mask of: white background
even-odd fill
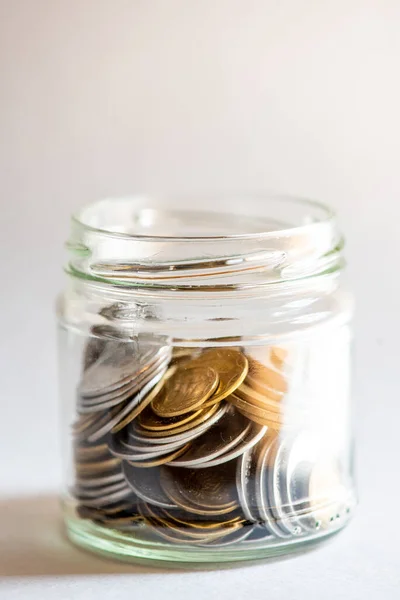
[[[134,597],[191,598],[349,598],[398,598],[400,562],[398,502],[400,494],[398,433],[400,414],[399,340],[400,126],[399,110],[400,2],[393,0],[0,0],[1,357],[0,574],[1,598],[81,599]],[[67,236],[69,212],[84,202],[103,196],[140,191],[237,191],[267,189],[304,195],[330,202],[338,211],[348,241],[349,275],[357,295],[356,346],[356,396],[358,412],[358,463],[361,503],[355,523],[326,549],[287,561],[227,571],[172,573],[114,565],[71,548],[59,534],[55,494],[60,483],[53,299],[62,285],[63,242]]]

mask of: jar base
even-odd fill
[[[251,543],[245,541],[236,543],[234,547],[217,547],[175,546],[162,542],[145,539],[149,536],[129,532],[129,534],[98,525],[87,520],[66,517],[65,522],[67,536],[74,544],[91,552],[124,562],[145,564],[156,566],[182,568],[192,568],[197,565],[206,568],[218,567],[218,565],[278,558],[288,554],[301,553],[311,550],[340,532],[349,523],[350,517],[332,526],[329,530],[319,531],[306,537],[293,538],[289,540],[269,539]]]

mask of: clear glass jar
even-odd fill
[[[88,206],[72,219],[66,289],[58,300],[60,375],[65,465],[64,513],[68,537],[81,546],[125,560],[146,559],[204,563],[256,559],[290,552],[313,545],[339,531],[349,521],[355,502],[350,384],[351,296],[342,289],[343,243],[332,212],[320,204],[298,199],[268,197],[177,199],[160,202],[141,197],[105,200]]]

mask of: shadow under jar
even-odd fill
[[[143,197],[105,200],[88,206],[72,219],[66,289],[58,301],[60,371],[65,465],[64,514],[68,536],[80,546],[124,560],[146,559],[198,563],[257,559],[304,549],[336,533],[349,521],[355,502],[350,388],[351,296],[341,288],[343,242],[330,209],[314,202],[280,197],[208,198],[158,201]]]

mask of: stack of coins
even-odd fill
[[[246,379],[231,395],[230,400],[239,411],[249,419],[262,425],[266,425],[275,431],[279,431],[283,423],[282,401],[287,391],[287,382],[283,372],[285,353],[283,349],[273,347],[268,350],[264,362],[248,356],[249,367]]]
[[[286,349],[269,346],[256,352],[233,348],[173,348],[145,335],[126,342],[108,327],[89,342],[84,355],[84,368],[77,395],[77,419],[73,426],[76,477],[72,490],[80,517],[127,532],[147,532],[175,544],[219,546],[240,543],[263,543],[270,538],[288,538],[308,533],[331,522],[332,498],[340,496],[340,472],[332,461],[327,481],[321,475],[317,442],[307,433],[283,435],[283,401],[289,386],[285,373]]]

